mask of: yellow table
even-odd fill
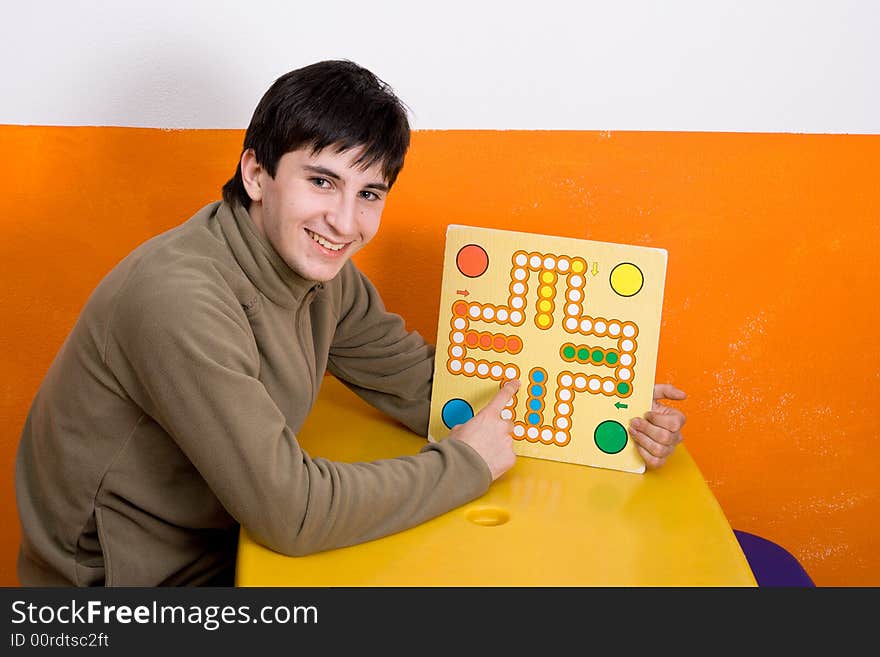
[[[287,557],[255,543],[243,529],[239,545],[236,580],[238,586],[353,587],[377,586],[756,586],[756,582],[728,522],[691,456],[682,445],[662,468],[642,475],[523,457],[479,499],[407,531],[362,544],[301,557]],[[329,375],[324,381],[319,399],[298,438],[309,454],[341,461],[366,461],[417,453],[425,441],[379,413]]]

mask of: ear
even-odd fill
[[[246,191],[253,202],[260,202],[262,198],[262,176],[264,170],[257,160],[253,148],[248,148],[242,154],[240,164],[243,185]]]

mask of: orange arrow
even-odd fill
[[[457,290],[456,292],[457,294],[465,296],[465,297],[469,295],[469,291],[467,290]]]

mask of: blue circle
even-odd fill
[[[541,371],[536,371],[532,373],[532,379],[534,382],[539,383],[543,382],[545,377],[543,372]]]
[[[441,413],[442,420],[447,427],[451,429],[456,425],[463,424],[469,420],[474,416],[473,410],[469,403],[457,397],[446,402],[443,407]]]
[[[541,409],[543,404],[542,403],[540,399],[532,399],[528,404],[530,409],[536,411],[542,410]]]
[[[531,387],[530,391],[531,395],[535,397],[539,397],[543,395],[544,391],[542,386],[538,385],[536,385]]]
[[[540,421],[540,415],[536,413],[532,413],[527,416],[527,418],[529,423],[533,425],[537,425]]]

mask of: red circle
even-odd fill
[[[461,273],[468,277],[473,278],[481,276],[488,269],[488,255],[484,249],[478,245],[474,244],[470,244],[461,248],[458,253],[456,259],[457,266]]]
[[[492,337],[489,333],[485,333],[480,335],[480,346],[484,348],[490,348],[492,344]]]
[[[476,332],[471,331],[466,334],[465,339],[467,345],[472,347],[477,345],[479,338]]]
[[[498,351],[504,350],[507,341],[504,335],[495,335],[493,343],[493,348]]]
[[[511,353],[518,353],[522,346],[521,341],[516,337],[513,336],[509,338],[507,343],[508,349]]]
[[[457,316],[465,316],[468,310],[468,306],[466,302],[462,301],[459,301],[454,304],[453,309],[453,314]]]

